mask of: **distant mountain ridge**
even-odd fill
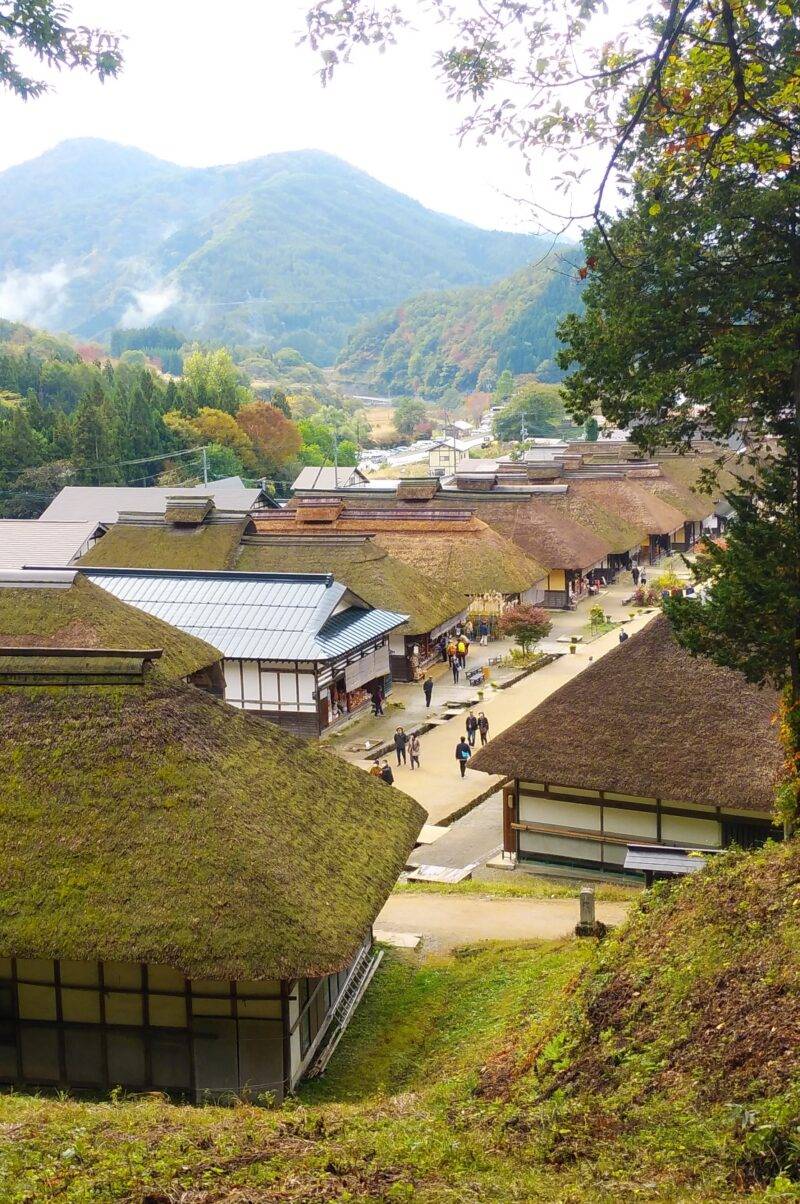
[[[282,153],[228,166],[186,169],[136,149],[91,138],[65,142],[38,158],[0,173],[0,315],[64,330],[84,338],[106,337],[119,324],[173,323],[190,336],[244,345],[291,346],[319,364],[331,363],[356,322],[420,292],[496,281],[542,254],[543,242],[533,236],[484,230],[430,210],[333,156],[313,150]]]
[[[507,369],[515,375],[534,373],[547,382],[560,377],[554,358],[559,345],[555,330],[561,317],[581,306],[579,286],[562,259],[566,247],[492,285],[421,294],[374,318],[365,320],[351,335],[337,362],[337,374],[342,383],[384,395],[418,394],[435,399],[452,387],[462,392],[493,389],[499,375]]]

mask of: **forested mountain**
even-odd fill
[[[67,141],[41,157],[0,173],[0,315],[67,331],[83,338],[107,338],[117,326],[144,326],[153,321],[177,327],[190,338],[216,339],[234,345],[290,346],[320,365],[332,362],[350,328],[364,318],[421,291],[487,283],[505,276],[542,253],[542,242],[530,236],[484,230],[434,212],[330,155],[313,151],[275,154],[237,165],[198,169],[166,163],[138,150],[96,139]]]
[[[493,389],[499,374],[508,369],[514,375],[533,373],[546,382],[559,379],[554,357],[558,344],[555,331],[559,318],[581,304],[578,286],[559,249],[540,262],[524,268],[496,284],[485,287],[466,287],[438,293],[426,293],[361,324],[351,335],[336,365],[342,381],[372,392],[392,395],[421,393],[433,399],[452,387],[462,392]]]

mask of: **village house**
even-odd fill
[[[775,790],[781,772],[782,752],[774,721],[778,701],[775,691],[752,686],[738,673],[688,653],[677,645],[666,616],[660,616],[569,682],[471,758],[471,768],[510,779],[504,788],[503,839],[504,849],[521,860],[617,872],[623,869],[628,844],[719,849],[735,844],[746,848],[778,834],[771,821]]]
[[[0,519],[0,570],[52,564],[56,563],[69,565],[77,561],[94,547],[106,532],[106,525],[93,520],[73,521],[46,521],[34,519]]]
[[[185,487],[83,486],[66,486],[59,492],[40,517],[39,521],[93,521],[110,525],[118,521],[120,513],[129,512],[163,514],[168,498],[187,498],[210,497],[216,507],[229,512],[233,511],[243,514],[275,504],[260,487],[247,488],[237,476],[201,485]]]
[[[169,495],[160,512],[121,512],[116,523],[110,527],[103,543],[94,546],[79,560],[82,566],[107,567],[225,570],[234,568],[240,540],[245,531],[255,529],[250,514],[216,508],[212,496],[195,495],[191,497]]]
[[[408,616],[370,607],[329,574],[215,572],[88,567],[80,569],[88,579],[127,603],[213,645],[224,657],[225,698],[232,706],[245,709],[301,735],[316,737],[337,721],[368,707],[376,690],[390,691],[389,634],[402,626]]]
[[[325,1063],[376,968],[370,929],[413,845],[425,814],[417,803],[329,753],[230,707],[210,692],[220,675],[217,649],[121,602],[75,572],[0,573],[0,773],[4,784],[0,850],[3,901],[0,916],[0,1084],[49,1090],[163,1092],[182,1100],[280,1099]]]
[[[357,534],[309,534],[302,530],[297,534],[248,534],[243,537],[235,566],[240,572],[301,573],[328,573],[373,607],[381,606],[408,616],[404,624],[389,634],[389,670],[393,683],[419,680],[429,665],[439,658],[438,640],[453,631],[468,615],[468,601],[461,592],[449,585],[426,575],[417,568],[391,555],[374,537]]]
[[[312,495],[293,499],[285,509],[253,518],[258,534],[355,535],[370,536],[390,555],[461,601],[461,609],[467,608],[473,617],[495,617],[507,606],[520,602],[541,603],[545,593],[546,570],[510,540],[504,538],[464,507],[430,509],[425,500],[434,496],[438,482],[402,481],[393,496],[396,506],[361,504],[366,495],[359,493],[356,501],[345,503],[341,497],[323,498]]]

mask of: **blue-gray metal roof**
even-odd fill
[[[666,846],[628,845],[624,866],[625,871],[644,873],[648,871],[676,876],[682,876],[696,873],[705,868],[709,856],[713,854],[714,850],[694,850],[680,847]]]
[[[215,646],[226,658],[310,661],[331,660],[399,627],[408,616],[350,604],[334,615],[347,593],[346,587],[327,574],[288,574],[104,569],[86,568],[81,570],[89,579],[123,601]]]

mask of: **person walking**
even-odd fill
[[[430,708],[433,689],[433,681],[429,674],[424,678],[423,687],[423,691],[425,696],[426,708]]]
[[[638,566],[635,562],[631,570],[634,587],[638,586],[639,581],[640,571]]]
[[[480,712],[477,719],[478,726],[478,730],[480,734],[482,746],[486,745],[488,740],[489,722],[484,713]]]
[[[462,736],[456,747],[455,756],[460,769],[462,780],[465,776],[465,773],[468,761],[471,755],[471,750],[465,736]]]
[[[468,646],[465,638],[463,636],[459,638],[457,645],[457,656],[461,667],[465,667]]]
[[[376,717],[384,715],[383,708],[383,693],[381,688],[378,684],[374,690],[372,696],[373,712]]]
[[[384,760],[381,768],[380,775],[384,782],[389,785],[393,785],[394,781],[394,777],[393,772],[387,761]]]
[[[487,646],[489,634],[489,626],[488,622],[484,617],[480,621],[478,630],[479,634],[479,641],[482,646]]]
[[[403,728],[398,726],[394,734],[394,744],[397,756],[397,762],[398,768],[402,764],[407,764],[407,749],[408,737]]]
[[[647,578],[645,570],[643,569],[640,574],[639,584],[643,587],[647,584]]]
[[[474,748],[478,729],[478,721],[471,709],[465,722],[468,743],[471,750]]]
[[[458,684],[460,673],[460,663],[457,653],[451,659],[451,666],[454,684]]]
[[[420,768],[420,762],[421,742],[417,733],[413,733],[409,742],[408,747],[410,758],[410,767],[412,771],[416,768]]]
[[[447,645],[447,655],[448,661],[452,662],[453,658],[457,655],[457,645],[455,639],[451,639]]]

